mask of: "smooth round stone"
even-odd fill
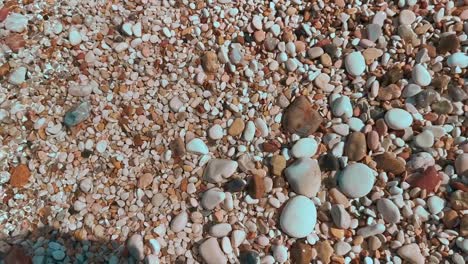
[[[429,211],[433,214],[437,214],[442,211],[445,206],[445,200],[436,195],[429,197],[427,204]]]
[[[467,173],[468,171],[468,153],[459,154],[455,161],[455,167],[457,174],[461,176],[462,175]]]
[[[60,250],[56,250],[58,251],[54,251],[52,252],[52,256],[55,260],[59,260],[59,261],[64,259],[66,256],[65,252]]]
[[[212,140],[217,140],[222,138],[223,136],[223,129],[219,124],[215,124],[208,130],[208,134],[209,138],[214,139]]]
[[[395,130],[402,130],[411,126],[413,121],[411,114],[404,110],[399,108],[393,108],[388,111],[385,115],[385,121],[387,125],[391,128]]]
[[[400,12],[399,19],[400,24],[407,25],[411,25],[416,20],[416,16],[413,11],[406,9],[407,10],[403,10]]]
[[[405,245],[399,248],[397,252],[399,256],[410,263],[419,264],[423,264],[425,263],[425,259],[423,255],[422,256],[421,251],[419,247],[416,243],[411,244]]]
[[[188,222],[188,213],[184,211],[180,213],[175,217],[174,218],[171,223],[171,230],[176,233],[180,232],[184,229]]]
[[[337,255],[339,256],[343,256],[347,254],[352,248],[350,244],[343,241],[339,241],[334,245],[334,249]]]
[[[140,261],[144,259],[144,250],[143,237],[139,234],[134,234],[128,239],[127,244],[127,248],[131,256]]]
[[[69,32],[69,36],[68,36],[70,44],[74,46],[80,44],[82,42],[82,38],[80,32],[75,29],[73,29]]]
[[[255,135],[255,131],[256,131],[254,122],[250,121],[248,121],[243,132],[243,139],[248,142],[252,141],[254,139]]]
[[[277,262],[282,263],[286,262],[288,258],[288,252],[287,248],[283,245],[278,245],[273,248],[273,256],[274,258]]]
[[[377,208],[379,213],[383,215],[383,220],[387,222],[388,223],[397,223],[399,222],[401,217],[399,209],[395,204],[395,203],[388,199],[384,198],[377,200]]]
[[[314,47],[310,48],[307,52],[307,56],[308,55],[310,59],[314,59],[318,58],[322,55],[324,54],[324,50],[320,47]]]
[[[209,234],[215,237],[217,237],[219,238],[227,236],[232,230],[232,226],[230,224],[226,223],[219,223],[221,224],[217,224],[210,227]]]
[[[205,155],[209,153],[209,150],[205,143],[200,139],[198,138],[194,138],[188,143],[186,147],[187,151],[193,153],[203,155]]]
[[[368,194],[371,190],[373,186],[375,181],[375,177],[372,170],[366,165],[361,163],[355,163],[349,165],[345,167],[338,179],[338,184],[342,192],[348,196],[352,198],[359,198],[364,196]]]
[[[210,264],[225,264],[228,262],[226,257],[223,252],[216,238],[212,237],[206,240],[200,245],[199,250],[201,256],[205,261],[205,263]]]
[[[356,51],[351,53],[346,56],[345,61],[345,67],[348,73],[355,76],[359,76],[363,74],[366,66],[364,57],[361,53]]]
[[[212,188],[203,193],[201,203],[202,207],[208,210],[212,210],[226,198],[226,196],[224,192],[217,188]]]
[[[317,213],[316,208],[313,202],[308,198],[302,195],[298,195],[290,199],[285,206],[281,214],[280,219],[280,225],[283,231],[290,236],[296,238],[302,238],[307,236],[314,231],[317,218]]]
[[[5,28],[10,31],[20,33],[25,30],[27,29],[28,19],[27,17],[21,14],[17,13],[10,13],[6,18],[4,21]]]
[[[9,79],[9,83],[17,85],[21,84],[24,82],[25,82],[27,72],[27,68],[20,66],[22,67],[19,67],[10,74]]]
[[[468,65],[468,55],[465,53],[461,52],[457,52],[449,56],[447,60],[447,65],[450,67],[455,67],[466,68]]]
[[[317,141],[311,138],[302,138],[296,142],[292,148],[291,153],[292,153],[294,157],[298,158],[305,157],[311,157],[316,153],[318,146]]]
[[[416,84],[410,84],[406,85],[402,92],[402,97],[405,98],[411,97],[417,95],[422,90],[420,86]]]
[[[364,122],[360,119],[355,117],[351,117],[348,121],[349,128],[353,131],[361,131],[365,126]]]
[[[349,118],[352,117],[353,110],[351,102],[348,96],[341,96],[333,101],[332,104],[332,113],[337,117],[345,117]]]
[[[320,189],[321,183],[321,172],[317,160],[304,157],[305,158],[300,158],[290,165],[285,169],[285,175],[288,182],[294,192],[298,194],[304,195],[308,197],[314,197]]]
[[[415,83],[421,86],[426,86],[430,84],[432,80],[432,77],[428,71],[424,66],[420,64],[416,64],[413,69],[412,74],[412,78]]]
[[[414,141],[415,145],[421,148],[431,148],[434,143],[434,135],[428,130],[426,130],[424,131],[416,136],[415,135]]]

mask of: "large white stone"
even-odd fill
[[[211,183],[217,183],[225,181],[228,178],[237,170],[238,164],[236,161],[224,159],[211,159],[208,163],[204,171],[204,177],[203,175],[204,180],[205,180]]]
[[[198,138],[193,138],[188,144],[187,142],[186,148],[189,152],[202,155],[205,155],[209,153],[209,150],[207,146],[202,140]]]
[[[352,117],[353,111],[351,102],[349,97],[347,96],[340,96],[340,97],[334,100],[331,105],[333,115],[337,117],[345,117],[349,118]]]
[[[200,254],[205,262],[207,264],[225,264],[227,263],[227,259],[222,250],[216,238],[211,237],[206,240],[200,245],[199,250]]]
[[[432,77],[428,71],[424,66],[420,64],[416,64],[413,69],[412,74],[412,78],[415,83],[421,86],[426,86],[430,84],[432,80]]]
[[[366,165],[361,163],[356,163],[347,165],[338,178],[338,184],[342,192],[348,196],[352,198],[359,198],[364,196],[368,194],[371,190],[373,186],[375,181],[375,177],[372,170]]]
[[[410,113],[402,109],[396,108],[392,108],[394,109],[391,109],[386,113],[384,118],[388,126],[393,129],[398,130],[402,130],[411,126],[413,121],[413,118]]]
[[[466,53],[462,52],[458,52],[449,56],[447,60],[447,65],[451,67],[457,67],[464,68],[468,67],[468,56]]]
[[[300,158],[292,164],[285,169],[285,173],[287,180],[291,187],[293,191],[299,194],[304,195],[308,197],[314,197],[320,189],[321,183],[321,173],[320,168],[317,161],[309,158]]]
[[[4,22],[5,28],[10,31],[19,33],[24,31],[27,27],[28,22],[28,18],[25,16],[21,14],[17,13],[10,13],[7,17]]]
[[[295,143],[291,150],[292,155],[297,158],[306,157],[312,157],[317,151],[318,145],[317,141],[311,138],[302,138]]]
[[[21,66],[22,67],[19,67],[10,74],[9,79],[8,78],[9,83],[16,85],[22,84],[25,81],[27,70],[25,67]]]
[[[377,208],[379,213],[383,215],[383,220],[388,223],[397,223],[399,222],[401,217],[399,209],[395,204],[395,203],[390,200],[386,198],[382,198],[377,201]]]
[[[345,67],[348,73],[355,76],[359,76],[363,74],[365,70],[366,64],[365,65],[365,60],[361,52],[356,51],[351,53],[346,56],[345,61]]]
[[[302,238],[307,236],[314,231],[315,226],[316,222],[317,214],[316,208],[313,202],[308,198],[302,195],[298,195],[290,199],[285,206],[281,214],[280,219],[280,225],[283,231],[290,236],[296,238]]]

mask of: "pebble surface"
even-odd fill
[[[464,263],[468,261],[468,204],[467,199],[468,153],[467,26],[468,12],[465,1],[230,1],[59,1],[31,1],[2,1],[0,5],[0,124],[0,256],[5,263],[239,263],[243,264],[308,263]]]
[[[317,211],[315,206],[313,202],[308,198],[304,196],[299,195],[292,198],[288,201],[281,214],[280,219],[280,224],[283,231],[292,237],[299,238],[305,237],[311,233],[314,230],[317,218]]]
[[[364,164],[359,163],[347,165],[339,177],[338,182],[340,188],[343,193],[352,198],[359,198],[364,196],[368,194],[371,190],[373,186],[375,181],[375,177],[372,170]]]

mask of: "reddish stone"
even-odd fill
[[[9,13],[10,9],[8,7],[4,7],[0,9],[0,22],[3,22],[7,17]]]
[[[461,182],[454,182],[452,183],[451,184],[452,188],[466,192],[468,192],[468,185]]]
[[[26,45],[26,42],[21,34],[12,34],[4,38],[4,42],[13,52],[17,52]]]
[[[441,181],[441,177],[439,173],[437,171],[434,166],[429,166],[421,175],[417,176],[414,176],[408,179],[408,183],[413,187],[419,187],[419,188],[427,190],[429,192],[435,192],[438,188],[440,185]]]
[[[258,175],[254,175],[251,180],[249,188],[249,192],[252,197],[256,199],[259,199],[263,197],[265,193],[265,186],[263,177]]]
[[[284,112],[282,122],[283,129],[290,133],[295,133],[303,137],[307,136],[317,131],[321,124],[323,119],[318,112],[313,109],[312,105],[309,101],[305,96],[300,96],[295,99],[287,108]]]
[[[12,187],[18,188],[22,188],[23,187],[28,183],[31,173],[29,169],[26,165],[22,164],[15,167],[11,170],[11,172],[10,183]]]
[[[7,264],[30,264],[32,263],[32,259],[31,258],[22,247],[14,246],[10,251],[6,257],[5,256],[4,263]]]
[[[281,146],[278,142],[274,141],[270,141],[262,144],[263,150],[265,152],[267,152],[272,153],[278,151]]]

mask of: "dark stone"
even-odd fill
[[[81,152],[81,157],[85,158],[89,158],[93,153],[93,151],[86,149],[85,150]]]
[[[337,55],[338,49],[336,45],[335,47],[335,45],[331,43],[326,45],[323,48],[324,52],[330,55],[330,57],[335,58],[339,57]]]
[[[276,188],[284,188],[286,186],[286,182],[284,178],[280,176],[275,176],[277,177],[273,177],[273,187]]]
[[[431,89],[426,89],[415,95],[416,106],[419,108],[425,108],[431,105],[437,98],[438,93],[435,90]]]
[[[460,45],[460,42],[456,34],[450,34],[442,37],[441,38],[439,41],[438,45],[437,50],[440,54],[444,54],[447,52],[455,52],[459,49]]]
[[[236,192],[240,192],[244,190],[246,185],[247,184],[245,180],[239,178],[235,178],[226,183],[224,187],[226,191],[233,193]]]
[[[261,262],[260,258],[258,253],[254,251],[242,251],[239,256],[239,260],[240,264],[260,264]]]
[[[382,86],[387,86],[390,84],[394,84],[396,83],[403,78],[403,70],[397,67],[394,67],[387,71],[383,77]]]
[[[319,165],[321,170],[324,171],[335,171],[339,169],[339,162],[337,157],[335,157],[332,153],[329,153],[322,155],[319,160]]]
[[[170,144],[170,148],[172,151],[175,157],[181,157],[185,155],[186,151],[185,144],[181,137],[176,137]]]
[[[466,100],[468,97],[468,96],[467,92],[463,90],[463,89],[452,84],[451,83],[448,87],[448,93],[450,97],[451,97],[453,101],[458,102]]]

